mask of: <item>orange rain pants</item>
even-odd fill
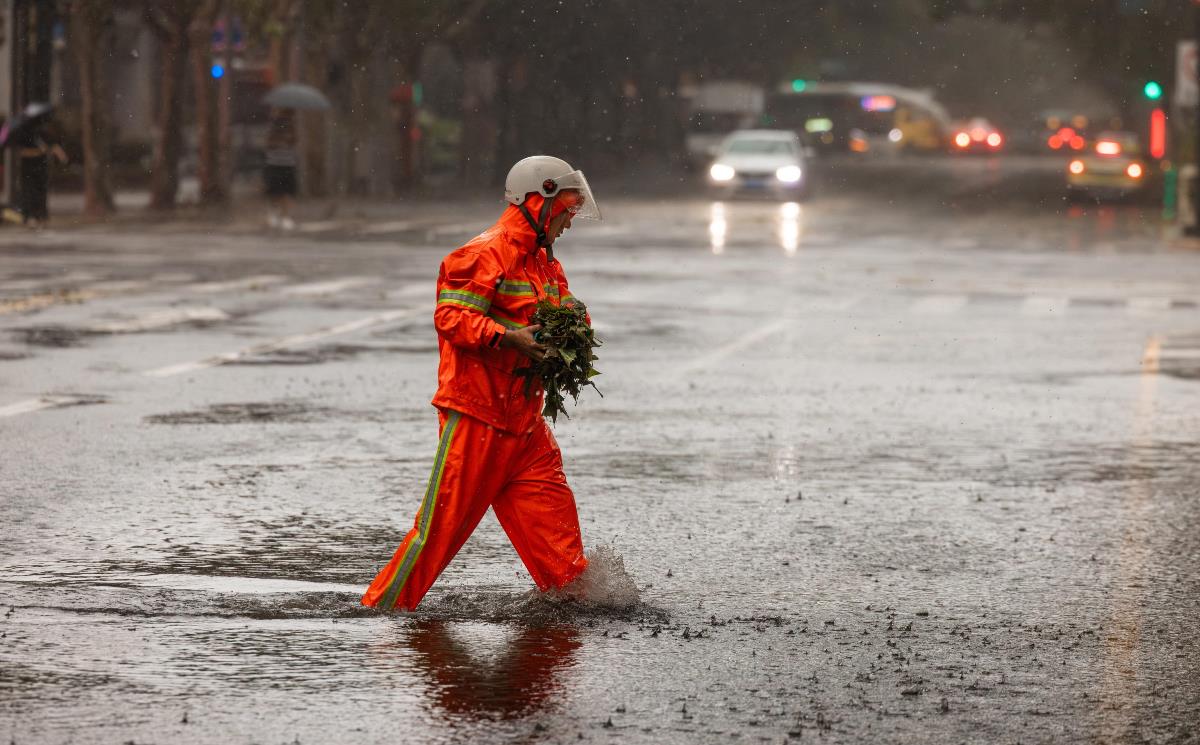
[[[428,487],[413,526],[387,566],[376,576],[363,597],[362,604],[379,608],[413,610],[476,527],[488,508],[492,509],[539,589],[562,588],[586,568],[575,501],[563,472],[561,454],[551,431],[543,419],[524,433],[508,433],[462,413],[443,409],[440,413],[441,436]]]

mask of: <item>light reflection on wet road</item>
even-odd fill
[[[13,741],[326,742],[759,742],[818,735],[826,742],[1186,741],[1200,717],[1198,502],[1200,382],[1189,350],[1200,349],[1200,255],[1164,241],[1130,210],[1017,219],[1011,213],[949,214],[829,197],[795,205],[748,201],[612,202],[609,222],[573,229],[559,253],[603,334],[601,398],[589,396],[558,429],[589,545],[614,545],[642,590],[643,605],[621,613],[539,601],[495,520],[486,520],[414,618],[380,616],[357,606],[357,593],[399,541],[430,463],[437,425],[429,407],[437,355],[424,311],[366,325],[362,319],[428,305],[437,259],[458,237],[450,213],[435,242],[416,232],[368,240],[217,235],[50,234],[37,252],[4,235],[0,299],[52,296],[67,284],[83,302],[50,301],[0,315],[0,434],[2,438],[0,720]],[[139,329],[178,305],[217,309],[227,317]],[[142,373],[239,351],[246,354],[161,379]],[[348,331],[274,346],[270,343],[344,326]]]

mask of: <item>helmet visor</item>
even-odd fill
[[[594,196],[582,171],[576,170],[560,178],[556,179],[559,190],[558,198],[564,203],[575,218],[602,220],[601,213],[596,203]]]

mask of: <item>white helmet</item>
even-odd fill
[[[556,196],[562,191],[571,190],[578,192],[580,197],[579,204],[569,207],[576,217],[600,220],[601,215],[587,181],[582,171],[574,170],[566,161],[550,156],[538,155],[521,159],[510,169],[505,182],[505,200],[519,207],[523,205],[528,194],[536,193],[548,198]]]

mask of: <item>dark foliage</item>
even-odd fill
[[[564,393],[569,394],[576,403],[583,388],[589,385],[598,391],[591,379],[600,374],[591,364],[597,357],[592,350],[600,344],[587,321],[586,306],[576,301],[562,306],[543,300],[538,305],[531,321],[543,327],[537,333],[536,339],[548,349],[544,358],[530,366],[519,368],[515,372],[526,379],[525,394],[531,396],[534,383],[540,381],[545,391],[545,402],[542,414],[556,422],[558,413],[566,415]]]

